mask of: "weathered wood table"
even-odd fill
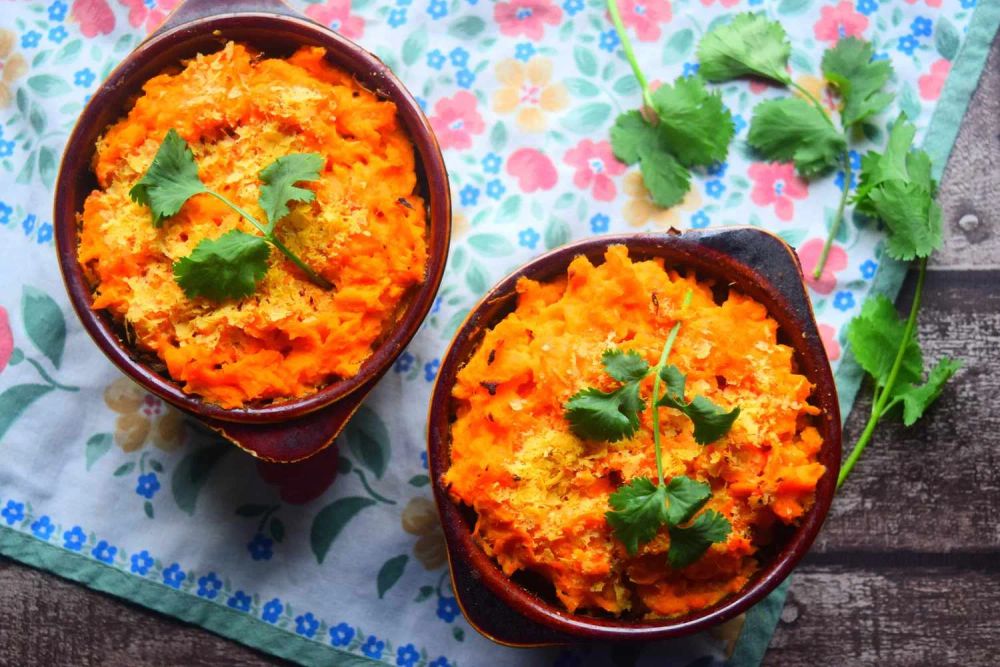
[[[939,196],[945,211],[945,248],[932,259],[918,335],[931,360],[946,355],[963,359],[965,367],[923,421],[910,429],[884,424],[840,494],[814,548],[798,570],[765,664],[785,667],[829,665],[1000,665],[1000,146],[1000,40],[998,36],[948,166]],[[285,664],[218,636],[0,558],[0,665],[30,666],[262,665]],[[870,389],[865,388],[846,424],[845,447],[863,428],[870,406]],[[911,274],[899,302],[907,307],[915,284]]]

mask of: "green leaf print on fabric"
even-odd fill
[[[545,247],[550,250],[564,245],[570,241],[572,234],[570,226],[563,220],[552,217],[549,221],[546,227],[544,237]]]
[[[109,433],[98,433],[90,437],[86,444],[86,469],[90,470],[93,464],[107,453],[110,449],[113,443],[113,436]]]
[[[500,234],[489,234],[486,233],[473,235],[468,238],[468,242],[471,247],[481,254],[487,257],[498,257],[510,255],[515,251],[513,244]]]
[[[386,561],[380,569],[377,575],[377,583],[378,597],[382,599],[385,593],[395,585],[402,576],[409,559],[408,555],[402,554]]]
[[[581,134],[588,135],[594,133],[603,126],[611,114],[612,108],[608,103],[594,102],[574,108],[564,116],[561,122],[562,128]]]
[[[22,315],[26,332],[29,338],[39,351],[49,359],[55,368],[60,368],[66,337],[66,325],[60,308],[48,294],[32,286],[24,286],[22,296]]]
[[[676,32],[666,42],[663,53],[663,65],[673,65],[684,61],[690,52],[694,42],[694,33],[690,28],[686,28]]]
[[[171,490],[175,501],[179,509],[190,515],[194,514],[198,496],[216,465],[229,453],[235,449],[226,443],[216,440],[193,451],[182,459],[173,472],[171,483]]]
[[[581,46],[576,46],[573,53],[574,60],[579,71],[585,76],[592,77],[597,74],[598,66],[597,61],[591,50]]]
[[[313,521],[310,533],[310,544],[318,563],[323,563],[331,545],[347,524],[363,509],[376,504],[376,501],[368,498],[353,496],[338,499],[326,506],[318,513]]]
[[[347,441],[349,450],[358,462],[374,474],[377,478],[381,478],[386,470],[390,456],[390,439],[388,431],[382,420],[372,409],[362,406],[352,418],[345,429],[345,437]]]
[[[65,94],[72,90],[71,86],[61,78],[50,74],[39,74],[33,76],[28,79],[27,84],[29,88],[42,97],[53,97]]]
[[[411,34],[405,41],[402,48],[402,60],[407,65],[413,65],[426,50],[428,42],[428,37],[426,28],[423,28]]]
[[[472,39],[479,35],[484,29],[486,24],[484,20],[477,16],[465,16],[451,23],[447,30],[449,35],[462,39]]]
[[[6,432],[18,417],[36,400],[54,389],[52,385],[22,384],[7,388],[0,396],[0,439],[4,436]]]
[[[960,37],[957,30],[946,17],[942,16],[937,19],[934,36],[934,40],[935,48],[942,57],[950,61],[956,57],[960,42]],[[911,118],[917,117],[907,114]]]

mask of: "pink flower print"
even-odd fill
[[[729,8],[739,4],[740,0],[719,0],[722,7]],[[704,6],[711,6],[716,0],[701,0],[701,4]]]
[[[128,8],[129,23],[134,27],[145,26],[146,33],[150,33],[160,26],[172,10],[179,4],[181,0],[157,0],[152,7],[144,0],[119,0],[119,3]]]
[[[925,0],[925,2],[928,7],[937,8],[941,7],[942,3],[942,0]],[[905,0],[909,4],[916,4],[918,0]]]
[[[541,40],[544,34],[545,25],[557,25],[562,17],[562,10],[550,0],[511,0],[507,2],[498,2],[494,7],[494,20],[498,23],[502,34],[513,37],[524,35],[529,39],[535,41]]]
[[[514,152],[508,160],[506,168],[507,172],[516,179],[522,191],[529,193],[541,190],[550,190],[557,184],[558,175],[555,167],[549,158],[542,152],[531,148],[523,148]]]
[[[824,245],[824,241],[818,238],[807,241],[797,251],[809,287],[819,294],[830,294],[834,289],[837,282],[836,273],[846,268],[848,263],[847,253],[840,247],[836,245],[831,246],[827,261],[819,279],[814,279],[813,275]]]
[[[750,166],[748,173],[754,184],[751,194],[752,201],[759,206],[767,206],[774,204],[776,215],[781,221],[788,221],[792,219],[794,212],[794,199],[806,199],[808,192],[808,184],[795,174],[793,163],[755,163]]]
[[[626,167],[614,157],[610,143],[606,141],[595,142],[585,139],[565,154],[564,161],[576,169],[573,181],[576,187],[584,190],[591,189],[595,199],[599,201],[612,201],[617,193],[615,184],[611,177],[619,175],[625,171]]]
[[[940,97],[943,86],[951,68],[951,62],[945,59],[939,59],[932,64],[929,73],[919,77],[918,84],[920,95],[924,100],[936,100]]]
[[[106,0],[74,0],[71,10],[71,17],[80,24],[81,33],[87,37],[94,37],[100,34],[109,34],[115,28],[115,17]]]
[[[443,98],[437,101],[434,107],[434,114],[429,120],[443,149],[453,148],[462,149],[469,149],[472,144],[472,135],[482,133],[485,128],[484,122],[477,109],[477,99],[472,93],[463,90],[458,92],[450,98]]]
[[[855,10],[853,2],[845,0],[834,6],[826,6],[821,9],[821,17],[814,27],[814,33],[817,40],[828,42],[831,46],[843,37],[861,37],[868,24],[868,18]]]
[[[13,338],[9,322],[8,312],[2,307],[0,307],[0,373],[5,369],[12,355],[14,347]]]
[[[350,39],[357,39],[362,37],[364,28],[364,19],[358,16],[352,16],[350,12],[351,6],[351,0],[326,0],[326,3],[310,5],[305,12],[307,16],[320,23],[329,27]]]
[[[669,22],[672,18],[671,6],[669,0],[619,0],[619,8],[624,24],[634,30],[638,41],[655,41],[660,39],[662,32],[660,24]],[[723,4],[730,6],[740,0],[723,0]]]
[[[839,359],[841,354],[841,350],[834,327],[826,324],[819,324],[818,328],[822,342],[826,351],[829,360],[833,361]]]

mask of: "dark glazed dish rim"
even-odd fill
[[[121,370],[151,393],[188,412],[204,418],[237,423],[275,423],[298,418],[342,400],[381,376],[414,336],[433,304],[447,260],[451,223],[450,189],[444,161],[432,128],[413,96],[378,58],[350,40],[289,10],[282,3],[272,2],[273,12],[244,10],[249,3],[233,0],[211,3],[188,0],[193,20],[184,19],[185,3],[176,10],[162,30],[146,39],[115,69],[84,108],[66,144],[55,190],[53,219],[59,265],[70,300],[85,329],[105,355]],[[328,61],[353,74],[364,87],[396,104],[398,117],[414,146],[418,187],[427,207],[427,267],[424,281],[412,288],[408,300],[396,319],[388,321],[385,335],[355,376],[334,382],[305,397],[259,407],[226,409],[186,393],[168,377],[149,368],[121,338],[107,313],[93,311],[91,289],[77,260],[78,230],[76,216],[94,181],[91,166],[95,140],[127,110],[130,96],[140,93],[143,83],[166,67],[205,49],[207,42],[223,44],[229,39],[255,44],[279,42],[289,45],[314,45],[326,47]],[[198,17],[205,10],[216,14]]]
[[[795,252],[778,237],[753,227],[737,227],[680,234],[623,234],[591,238],[542,255],[506,277],[483,297],[457,332],[441,363],[428,414],[428,455],[430,476],[446,539],[455,594],[472,624],[484,635],[502,644],[527,646],[581,640],[657,640],[687,635],[712,627],[746,611],[780,584],[810,547],[827,514],[834,495],[841,454],[840,416],[834,379],[814,319]],[[765,560],[747,585],[740,591],[703,610],[677,618],[648,621],[612,619],[573,614],[511,580],[475,542],[466,515],[470,510],[452,500],[440,479],[450,463],[451,392],[457,373],[480,344],[483,333],[511,310],[516,301],[515,284],[522,276],[544,281],[563,275],[572,259],[582,254],[601,262],[608,245],[627,245],[632,259],[663,257],[669,265],[694,270],[701,278],[720,278],[764,304],[794,351],[801,372],[816,386],[810,400],[823,411],[815,424],[825,438],[818,460],[828,467],[817,486],[814,505],[771,558]],[[496,609],[499,602],[518,613],[512,617]],[[489,620],[502,613],[507,619],[502,623]],[[476,592],[484,586],[488,594]]]

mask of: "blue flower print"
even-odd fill
[[[135,492],[139,495],[151,500],[160,488],[160,484],[155,473],[152,472],[139,475]]]
[[[493,179],[486,184],[486,195],[494,199],[499,200],[506,191],[506,189],[502,182],[498,179]]]
[[[331,645],[339,647],[346,646],[350,643],[354,636],[355,632],[353,628],[346,623],[342,622],[337,625],[330,628],[329,633]]]
[[[860,13],[868,17],[879,9],[879,3],[875,0],[859,0],[856,4],[856,10]]]
[[[899,51],[908,55],[912,55],[915,49],[919,46],[919,42],[915,36],[911,35],[907,35],[899,38],[897,47]]]
[[[10,217],[13,212],[13,208],[4,202],[0,201],[0,224],[8,225],[10,221]]]
[[[726,189],[724,183],[718,179],[714,179],[707,182],[705,187],[705,191],[707,195],[716,199],[720,198]]]
[[[860,271],[863,278],[868,279],[872,279],[875,275],[878,264],[870,258],[861,264]]]
[[[703,210],[699,210],[691,219],[691,226],[696,229],[700,229],[708,227],[710,223],[710,218]]]
[[[434,359],[424,365],[424,377],[427,382],[433,382],[439,369],[440,363],[440,359]]]
[[[420,456],[422,467],[424,470],[428,470],[428,466],[427,451],[421,451]]]
[[[525,62],[529,60],[535,55],[537,51],[533,44],[526,42],[516,44],[515,49],[515,59]]]
[[[21,224],[23,230],[26,235],[30,235],[34,230],[35,224],[38,218],[33,214],[28,214],[24,219]]]
[[[373,659],[381,659],[382,654],[385,645],[384,641],[379,640],[373,635],[369,635],[365,643],[361,647],[362,653],[366,656]]]
[[[444,656],[440,656],[429,663],[427,667],[452,667],[448,660]]]
[[[911,24],[911,31],[914,36],[928,36],[932,35],[933,23],[929,18],[923,17],[916,17]]]
[[[764,0],[749,0],[748,4],[751,6],[758,6],[762,4]]]
[[[57,22],[63,21],[67,12],[67,5],[63,2],[57,0],[48,7],[48,16],[50,21]]]
[[[415,99],[418,105],[422,111],[427,112],[427,104],[426,100],[422,97],[416,96]]]
[[[44,244],[52,240],[53,236],[53,228],[51,224],[45,221],[39,228],[37,239],[37,244]]]
[[[601,33],[599,39],[599,48],[610,53],[613,53],[620,43],[620,40],[614,29],[610,29]]]
[[[480,193],[480,190],[468,183],[460,192],[460,201],[463,206],[473,206],[477,204]]]
[[[747,127],[747,123],[745,119],[739,114],[733,115],[734,133],[738,134]]]
[[[223,586],[223,583],[214,572],[210,572],[196,580],[198,581],[197,595],[209,599],[215,599]]]
[[[584,4],[583,0],[565,0],[562,5],[563,8],[568,15],[572,17],[584,9]]]
[[[33,522],[30,527],[35,537],[47,541],[51,536],[55,529],[55,527],[51,522],[49,515],[43,515]]]
[[[396,0],[396,5],[402,7],[406,7],[411,5],[413,0]]]
[[[71,529],[64,532],[63,536],[65,548],[74,551],[80,551],[83,545],[87,541],[87,536],[79,526],[75,526]]]
[[[856,186],[857,180],[857,176],[861,169],[861,154],[854,150],[849,150],[849,161],[852,169],[852,173],[850,187],[852,189]],[[844,174],[843,169],[837,172],[835,179],[835,183],[839,189],[843,190],[844,186]]]
[[[394,369],[397,373],[404,374],[410,371],[415,361],[414,355],[404,351],[397,360],[394,365]]]
[[[388,26],[395,28],[401,26],[406,22],[406,9],[393,9],[390,13],[388,19]]]
[[[715,162],[707,168],[707,173],[718,178],[723,178],[728,170],[728,162]]]
[[[833,303],[835,308],[841,311],[847,311],[855,306],[855,299],[853,293],[849,291],[840,291],[836,293]]]
[[[438,49],[435,49],[427,53],[427,65],[433,69],[437,70],[441,70],[447,60],[446,56]]]
[[[438,597],[437,616],[444,621],[450,623],[459,615],[460,609],[455,598],[451,597]]]
[[[877,52],[872,55],[871,61],[873,62],[887,60],[891,59],[887,52]]]
[[[252,602],[252,598],[241,590],[237,590],[227,601],[227,606],[233,609],[244,612],[249,612]]]
[[[149,572],[155,562],[154,560],[147,550],[144,550],[131,556],[131,572],[145,577]]]
[[[247,549],[253,560],[257,561],[264,560],[270,560],[273,555],[273,541],[261,533],[257,533],[247,545]]]
[[[459,87],[467,89],[471,88],[475,80],[475,75],[470,69],[462,69],[456,73],[456,82]]]
[[[49,30],[48,35],[49,40],[57,44],[62,42],[68,35],[68,33],[64,27],[60,25],[53,28]]]
[[[443,296],[437,296],[434,301],[431,309],[430,314],[435,314],[439,312],[441,308],[443,301]]]
[[[268,623],[276,623],[280,617],[284,609],[284,605],[276,597],[265,604],[261,613],[261,618]]]
[[[162,571],[163,583],[175,589],[179,589],[182,583],[186,578],[187,574],[183,571],[178,563],[174,563]]]
[[[541,236],[532,228],[527,228],[520,231],[518,235],[518,239],[519,245],[530,249],[534,249]]]
[[[603,233],[608,231],[610,223],[610,218],[606,214],[594,214],[590,220],[590,226],[592,233],[598,234]]]
[[[427,10],[428,15],[433,19],[436,20],[443,18],[448,14],[448,8],[446,2],[443,0],[431,0]]]
[[[305,614],[297,616],[295,619],[296,629],[297,634],[310,638],[314,637],[319,627],[320,623],[313,615],[310,611]]]
[[[106,540],[100,540],[92,550],[91,555],[98,560],[107,564],[112,564],[118,548],[110,545]]]
[[[682,75],[685,77],[689,77],[694,75],[698,73],[699,69],[699,64],[697,63],[685,62],[683,65]]]
[[[977,6],[977,0],[961,0],[961,7],[964,9],[971,9]]]
[[[21,41],[21,46],[24,48],[32,48],[37,46],[41,38],[41,34],[37,31],[31,30],[23,35]]]
[[[457,68],[463,68],[468,65],[469,57],[469,52],[461,47],[456,47],[449,52],[449,57],[451,64]]]
[[[6,505],[0,514],[6,521],[8,525],[12,525],[23,520],[24,518],[24,504],[13,500],[8,500]]]
[[[413,667],[420,658],[420,654],[416,649],[413,644],[407,644],[404,646],[399,647],[397,651],[396,662],[397,667]]]
[[[484,172],[492,174],[498,173],[502,163],[501,157],[491,151],[483,158],[481,162]],[[0,205],[2,205],[1,201]]]
[[[15,147],[15,143],[12,141],[0,140],[0,157],[8,157],[12,155],[14,151]]]
[[[89,87],[95,80],[95,75],[89,68],[85,68],[74,73],[74,84],[81,87]]]

